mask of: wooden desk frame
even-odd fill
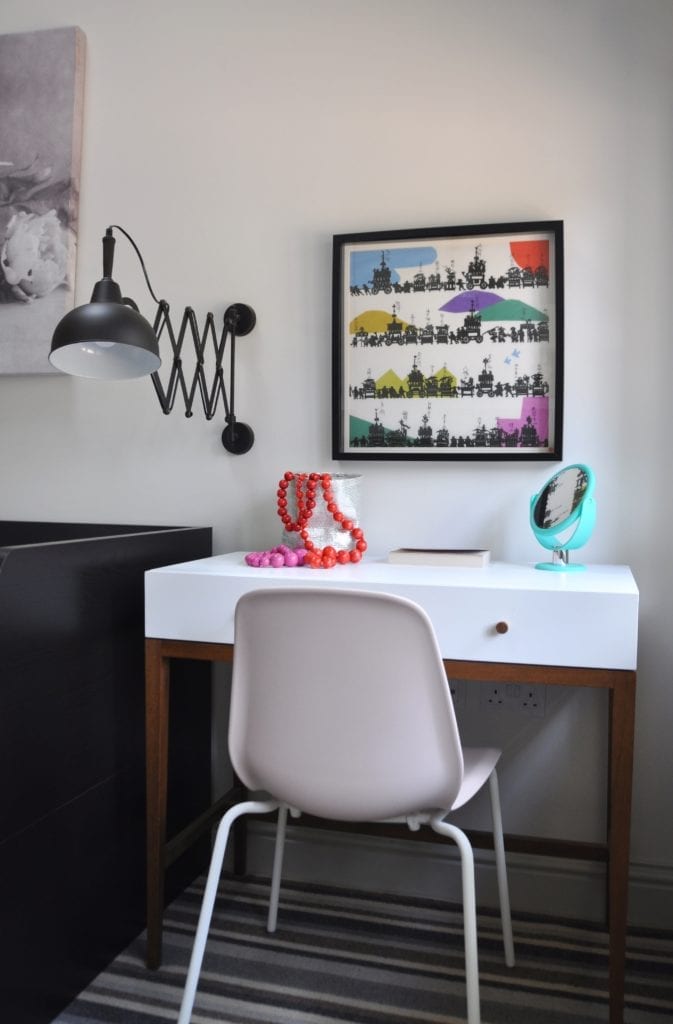
[[[607,868],[607,917],[609,932],[609,1024],[623,1024],[625,950],[627,918],[631,796],[634,734],[636,671],[608,669],[444,660],[448,678],[478,681],[509,682],[595,688],[609,690],[609,741],[607,838],[604,844],[505,835],[506,848],[511,851],[606,862]],[[162,928],[165,871],[174,860],[216,822],[227,807],[243,795],[241,787],[236,785],[196,821],[167,842],[166,827],[170,661],[173,657],[229,663],[233,658],[233,644],[154,639],[146,639],[147,890],[147,966],[156,969],[161,963]],[[392,826],[343,825],[302,816],[301,827],[310,826],[387,835],[432,842],[433,833],[392,831]],[[238,830],[235,854],[235,871],[245,873],[245,832]],[[489,846],[490,835],[473,832],[470,837],[475,846]]]

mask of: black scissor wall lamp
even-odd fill
[[[168,302],[157,298],[152,288],[141,253],[132,237],[117,224],[107,228],[103,241],[103,278],[95,284],[90,302],[71,310],[59,323],[54,332],[49,359],[56,368],[68,374],[103,380],[125,380],[150,374],[163,412],[167,415],[172,411],[178,390],[182,394],[186,416],[191,418],[197,390],[208,421],[214,417],[221,395],[223,403],[226,425],[222,434],[222,442],[226,450],[234,454],[245,454],[254,444],[254,434],[251,427],[235,418],[234,404],[236,339],[250,334],[256,323],[255,311],[244,303],[235,303],[226,309],[219,335],[212,312],[207,313],[203,333],[199,332],[196,316],[191,306],[185,309],[177,336],[172,325]],[[122,295],[120,287],[112,278],[115,241],[113,228],[121,232],[130,242],[138,256],[149,291],[158,306],[153,326],[140,314],[134,301]],[[172,351],[172,364],[166,388],[162,383],[158,372],[161,365],[158,342],[166,332]],[[188,336],[192,339],[196,362],[190,382],[185,375],[182,353]],[[214,350],[215,364],[210,385],[206,377],[205,357],[210,346]],[[229,383],[225,383],[225,347],[229,338]]]

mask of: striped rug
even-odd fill
[[[194,1024],[452,1024],[464,1021],[465,1008],[461,914],[454,906],[425,900],[384,897],[322,887],[287,884],[283,888],[277,933],[270,937],[264,928],[269,886],[261,880],[223,880],[193,1016]],[[482,913],[479,918],[479,946],[483,1024],[590,1024],[607,1021],[607,941],[605,932],[593,926],[520,916],[514,918],[517,965],[511,971],[504,966],[498,914]],[[165,920],[163,967],[155,973],[145,970],[143,935],[118,957],[57,1019],[53,1024],[160,1024],[176,1020],[202,893],[202,883],[196,883],[168,908]],[[625,1024],[661,1024],[673,1021],[673,935],[638,933],[629,935]]]

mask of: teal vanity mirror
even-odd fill
[[[592,471],[585,465],[575,464],[565,468],[554,474],[539,493],[532,497],[530,509],[530,521],[534,534],[541,545],[553,552],[553,561],[536,563],[538,569],[554,571],[582,570],[584,565],[569,562],[569,551],[580,547],[588,541],[595,523],[594,478]]]

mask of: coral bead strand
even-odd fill
[[[362,529],[340,511],[332,487],[332,476],[328,473],[295,474],[288,470],[279,482],[277,493],[278,503],[278,514],[287,532],[298,532],[307,552],[304,558],[304,564],[313,568],[332,568],[337,564],[358,563],[367,548]],[[340,530],[349,533],[354,543],[351,549],[336,550],[331,544],[321,549],[316,547],[310,538],[309,526],[316,504],[316,494],[318,487],[322,487],[322,495],[326,506]],[[294,480],[297,512],[297,517],[294,521],[288,510],[287,490]]]
[[[287,470],[277,485],[277,511],[286,531],[299,534],[304,547],[292,549],[284,544],[265,552],[252,552],[244,558],[248,565],[255,567],[307,566],[313,568],[331,568],[338,564],[357,564],[368,547],[362,529],[340,511],[332,487],[332,476],[328,473],[295,473]],[[339,530],[350,534],[353,544],[352,548],[336,550],[331,544],[319,549],[310,538],[309,526],[317,501],[318,488],[322,488],[322,497],[326,506]],[[294,480],[296,519],[293,519],[288,509],[288,489]]]

